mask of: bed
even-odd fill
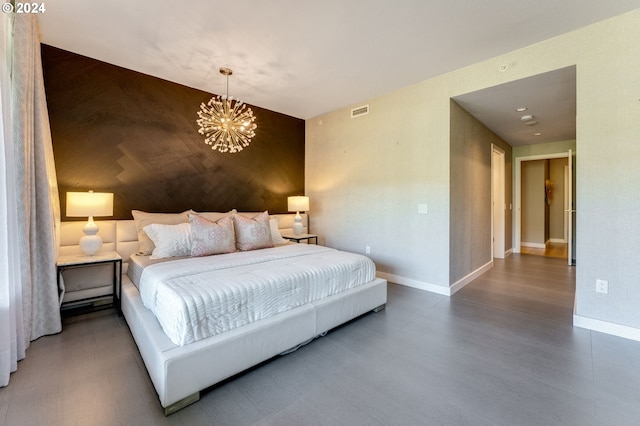
[[[121,309],[136,343],[166,416],[198,400],[202,390],[273,357],[285,353],[322,335],[333,328],[370,311],[378,311],[384,308],[387,295],[387,281],[375,277],[375,265],[366,257],[319,246],[283,242],[272,247],[199,257],[183,256],[153,260],[147,253],[140,256],[140,221],[105,221],[105,250],[116,250],[123,258],[123,275],[120,295]],[[62,241],[61,254],[77,250],[77,236],[82,223],[66,222],[61,227]],[[277,222],[276,232],[290,232],[294,215],[271,215],[271,225]],[[153,311],[179,306],[178,302],[164,303],[176,294],[192,304],[180,307],[159,319]],[[232,314],[229,320],[207,320],[220,309]],[[206,316],[193,307],[213,303]],[[240,280],[234,291],[228,283],[241,276],[248,279]],[[214,283],[212,288],[203,290],[208,283]]]

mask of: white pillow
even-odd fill
[[[180,256],[188,256],[191,252],[191,229],[189,223],[181,223],[176,225],[154,224],[147,225],[143,228],[146,233],[153,242],[155,246],[151,254],[150,259],[157,259]]]
[[[279,222],[278,217],[270,217],[269,223],[270,225],[271,235],[273,244],[276,245],[286,244],[290,242],[290,241],[283,238],[279,230]]]
[[[153,242],[144,230],[144,227],[150,224],[157,224],[174,225],[180,223],[188,223],[188,211],[180,213],[150,213],[137,210],[132,210],[132,213],[138,234],[138,239],[140,247],[138,253],[142,255],[150,255],[154,248]]]

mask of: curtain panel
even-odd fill
[[[16,250],[18,238],[17,229],[13,226],[17,221],[17,217],[15,177],[13,159],[13,141],[11,131],[11,89],[10,85],[11,61],[12,20],[10,14],[1,14],[0,19],[0,28],[2,32],[2,38],[0,42],[0,51],[2,55],[0,65],[0,103],[1,107],[0,122],[0,137],[2,149],[0,149],[0,386],[7,386],[11,372],[17,370],[17,361],[24,358],[26,349],[23,326],[21,287],[19,271],[19,260]]]
[[[5,76],[2,85],[3,126],[10,128],[3,132],[3,160],[6,166],[2,184],[5,190],[0,205],[0,215],[6,215],[7,219],[0,226],[7,226],[0,235],[0,250],[7,250],[6,264],[0,264],[0,294],[2,298],[0,306],[0,340],[0,385],[8,383],[7,363],[10,371],[17,369],[15,360],[22,359],[30,341],[45,335],[61,332],[60,302],[56,277],[56,265],[60,214],[51,136],[45,96],[37,21],[34,15],[12,14],[13,24],[6,25],[6,14],[3,18],[4,45],[11,50],[10,87],[10,122],[6,122]],[[10,359],[8,363],[4,359],[7,346]],[[9,331],[4,329],[8,319]],[[7,30],[9,34],[9,40],[7,45]]]

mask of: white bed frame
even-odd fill
[[[123,270],[121,300],[121,308],[144,362],[166,416],[200,399],[200,391],[301,344],[369,311],[378,311],[384,309],[387,297],[387,281],[379,278],[361,286],[330,297],[224,333],[183,346],[174,345],[164,333],[152,312],[143,306],[139,293],[126,275],[129,257],[138,250],[137,233],[133,220],[97,221],[104,242],[103,251],[116,251],[123,257]],[[61,241],[60,254],[79,253],[78,241],[82,235],[83,222],[62,222],[61,227]],[[69,283],[66,278],[65,286],[76,289],[65,294],[66,300],[75,300],[87,297],[93,297],[101,291],[108,295],[112,288],[108,283],[104,286],[85,290],[76,283]],[[294,215],[277,215],[281,232],[290,232]],[[305,214],[302,221],[306,228],[307,218]]]

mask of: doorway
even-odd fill
[[[575,242],[574,200],[573,196],[575,183],[573,176],[573,150],[567,152],[521,157],[515,158],[515,203],[514,252],[518,253],[565,258],[569,265],[575,264],[575,257],[573,249]]]
[[[491,163],[492,177],[492,238],[491,242],[492,246],[492,257],[501,259],[506,257],[505,252],[505,213],[506,209],[505,196],[505,151],[492,143],[492,161]]]

